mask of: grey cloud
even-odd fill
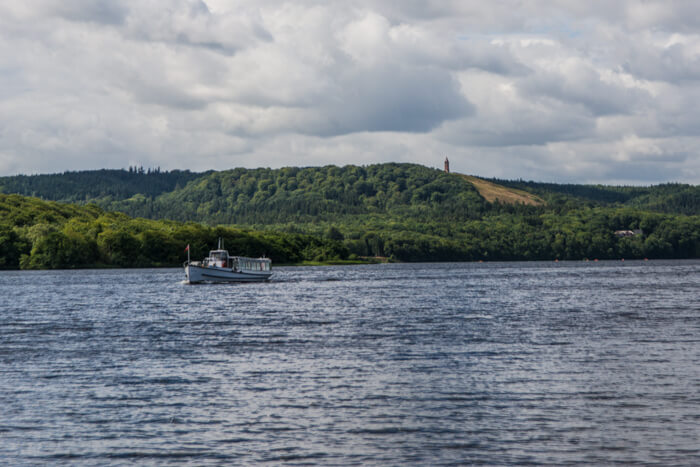
[[[108,25],[123,25],[129,10],[122,4],[118,2],[106,1],[80,0],[59,0],[49,7],[49,11],[70,21],[83,22],[90,22]]]
[[[647,79],[678,83],[686,81],[700,81],[700,57],[694,49],[681,43],[676,43],[666,47],[647,42],[629,44],[625,56],[625,60],[622,66],[624,70],[634,75]],[[696,49],[700,44],[696,43]]]
[[[470,118],[444,124],[437,132],[436,137],[456,145],[502,147],[519,146],[544,145],[551,142],[572,141],[577,140],[591,136],[595,129],[595,123],[592,119],[579,115],[570,108],[566,111],[560,109],[533,108],[514,108],[512,113],[496,113],[492,114],[478,113]]]
[[[454,80],[446,73],[432,69],[404,69],[399,66],[374,69],[367,71],[356,70],[341,78],[338,91],[324,109],[323,115],[324,121],[320,128],[321,134],[330,135],[368,131],[420,132],[430,131],[445,121],[465,116],[471,113],[474,109],[460,93]]]
[[[255,89],[237,100],[251,106],[263,106],[260,110],[250,109],[246,118],[239,119],[243,122],[230,130],[232,134],[261,137],[289,131],[309,136],[329,137],[355,133],[376,132],[423,133],[429,132],[446,121],[465,117],[473,113],[474,107],[461,93],[457,83],[449,73],[432,68],[418,69],[389,64],[368,69],[359,68],[348,65],[349,69],[337,76],[333,76],[322,88],[327,93],[321,94],[314,92],[305,98],[301,95],[296,103],[287,101],[286,93],[278,96],[261,94]],[[309,100],[312,95],[316,100]]]
[[[227,46],[221,42],[211,41],[200,41],[190,38],[188,34],[184,33],[179,33],[174,37],[174,42],[178,44],[190,47],[199,47],[227,55],[232,55],[237,52],[237,48]]]
[[[667,181],[690,182],[699,175],[700,162],[693,162],[691,155],[675,152],[677,148],[667,147],[669,156],[661,163],[646,159],[644,155],[638,157],[633,154],[628,160],[621,161],[613,159],[617,143],[603,144],[567,143],[554,145],[536,146],[515,146],[506,148],[486,147],[474,148],[467,153],[454,153],[450,155],[450,163],[462,172],[511,179],[520,178],[548,182],[571,183],[598,183],[618,185],[634,185],[656,183]]]
[[[470,53],[460,62],[460,69],[471,68],[476,68],[496,74],[503,75],[526,75],[531,72],[531,68],[516,58],[504,47],[492,44],[477,43],[471,47]]]
[[[675,156],[665,159],[661,165],[658,161],[635,160],[624,162],[612,161],[608,161],[596,165],[595,169],[590,171],[589,176],[590,180],[607,180],[611,183],[620,184],[649,184],[658,183],[659,179],[671,182],[680,181],[679,173],[682,172],[686,156],[677,157]]]
[[[154,83],[131,81],[128,88],[134,97],[139,102],[148,103],[183,110],[196,110],[204,108],[208,103],[207,99],[200,98],[192,95],[184,90],[167,83]]]
[[[489,37],[460,35],[450,37],[438,36],[426,38],[427,45],[423,47],[419,44],[397,44],[396,57],[402,63],[411,63],[419,66],[432,65],[450,71],[457,71],[473,68],[503,75],[524,75],[530,72],[530,68],[513,55],[509,49],[501,45],[492,43]]]
[[[142,2],[130,0],[128,20],[120,32],[127,38],[144,42],[163,43],[168,45],[200,48],[230,56],[259,42],[266,42],[272,39],[271,35],[254,15],[230,15],[224,16],[213,14],[202,0],[174,0],[166,5],[159,1]]]
[[[556,99],[569,104],[578,104],[582,106],[593,115],[599,116],[622,113],[630,113],[647,103],[650,97],[649,93],[643,90],[629,88],[604,81],[598,72],[586,66],[576,66],[574,70],[531,74],[517,85],[519,89],[528,99],[547,98]]]

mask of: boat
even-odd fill
[[[191,284],[206,282],[220,283],[225,282],[261,282],[269,280],[272,273],[271,260],[265,257],[255,258],[240,256],[229,256],[228,251],[223,248],[220,238],[218,248],[209,252],[209,256],[201,261],[190,261],[189,254],[189,245],[187,246],[188,258],[184,265],[187,282]]]

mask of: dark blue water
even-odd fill
[[[425,465],[448,464],[700,464],[700,262],[627,262],[586,263],[412,264],[340,267],[277,268],[270,284],[184,286],[182,270],[115,270],[0,272],[0,463],[5,464],[324,464]]]

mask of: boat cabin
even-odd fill
[[[226,250],[211,250],[207,258],[204,259],[202,266],[207,267],[216,267],[230,269],[234,271],[271,271],[271,260],[268,258],[254,258],[235,256],[229,256],[228,251]]]

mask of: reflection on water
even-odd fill
[[[700,461],[697,438],[700,415],[700,299],[700,262],[624,262],[586,263],[398,264],[365,266],[277,268],[271,283],[186,286],[181,270],[135,270],[0,272],[0,459],[6,464],[196,463],[406,464],[465,463],[487,464],[644,463],[697,465]]]

